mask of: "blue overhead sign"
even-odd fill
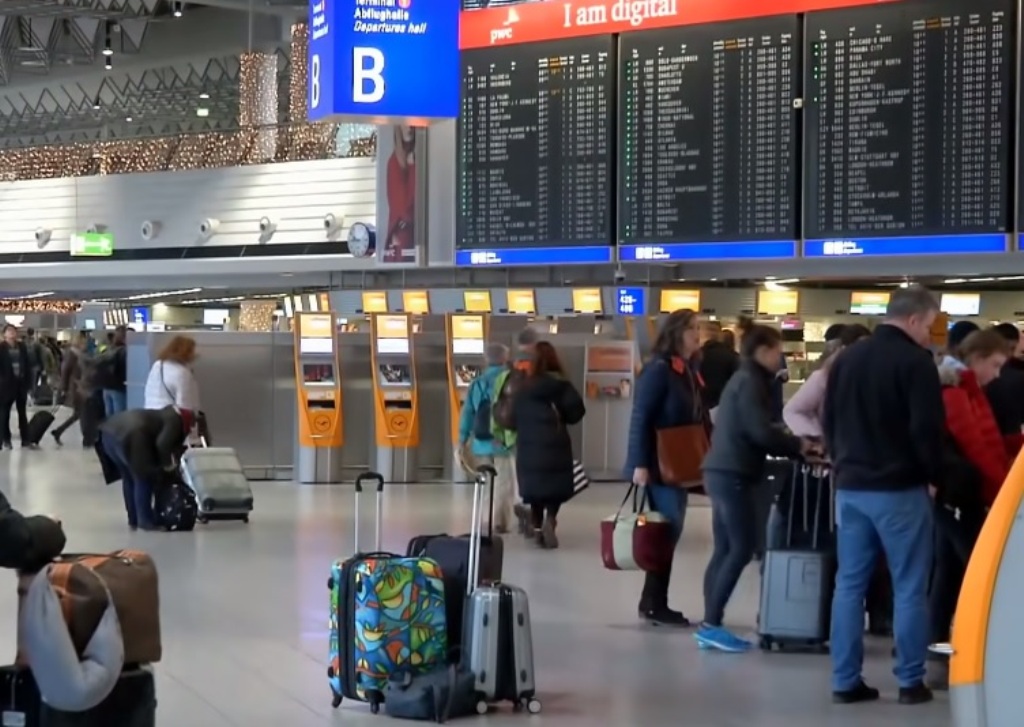
[[[956,235],[858,238],[817,239],[804,241],[803,257],[850,257],[900,255],[921,255],[1001,253],[1008,249],[1008,237],[1004,232]]]
[[[620,287],[616,289],[616,305],[615,309],[616,315],[625,316],[642,316],[646,315],[645,297],[645,290],[641,287]]]
[[[308,97],[308,117],[311,122],[340,115],[387,119],[456,118],[460,107],[460,68],[458,40],[460,0],[310,0],[309,20]]]

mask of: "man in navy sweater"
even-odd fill
[[[923,684],[929,638],[927,593],[932,562],[932,505],[928,487],[937,481],[942,455],[945,415],[938,369],[929,350],[930,330],[940,307],[925,288],[914,286],[892,292],[885,322],[876,328],[873,336],[844,351],[832,364],[824,404],[823,431],[835,472],[838,568],[832,614],[831,649],[833,668],[833,700],[839,704],[876,700],[880,692],[866,685],[862,678],[864,611],[865,597],[879,557],[885,552],[893,581],[895,604],[896,666],[900,703],[915,704],[930,701],[933,693]]]

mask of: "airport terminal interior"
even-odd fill
[[[558,515],[559,548],[546,549],[514,532],[506,535],[502,581],[523,588],[529,598],[539,714],[515,713],[507,703],[464,723],[671,727],[1021,726],[1016,668],[1024,643],[1021,627],[1024,459],[1011,469],[968,566],[949,650],[952,688],[924,705],[899,704],[890,636],[866,635],[865,679],[882,692],[877,703],[834,705],[828,653],[721,653],[700,648],[692,630],[650,625],[637,617],[643,574],[603,567],[600,527],[623,503],[630,419],[638,382],[665,317],[684,308],[699,314],[702,341],[752,320],[781,332],[790,398],[821,363],[832,324],[880,325],[894,292],[923,284],[941,309],[928,334],[938,355],[956,323],[1024,325],[1021,0],[460,0],[5,0],[0,3],[0,324],[60,350],[85,339],[90,357],[125,332],[125,406],[143,408],[149,375],[161,351],[179,335],[196,342],[193,374],[213,446],[233,449],[254,495],[249,521],[201,521],[187,533],[129,530],[120,485],[108,486],[85,429],[49,430],[36,447],[0,449],[0,490],[20,512],[59,517],[70,553],[104,553],[127,548],[151,553],[159,573],[163,657],[156,665],[157,723],[165,727],[368,725],[389,718],[350,698],[335,709],[328,677],[331,564],[370,549],[401,553],[415,535],[468,532],[473,488],[460,451],[460,411],[493,342],[515,350],[524,329],[553,345],[587,410],[569,429],[573,457],[590,482]],[[669,603],[697,623],[703,616],[703,573],[713,548],[711,503],[693,493],[673,569]],[[762,577],[754,562],[745,569],[724,623],[757,644]],[[34,380],[29,414],[54,413],[57,428],[70,416],[55,367]],[[15,659],[19,600],[14,573],[0,578],[0,647]],[[355,512],[355,479],[368,471],[383,477],[382,543],[375,548],[372,492]],[[803,570],[789,574],[792,594],[830,577]],[[35,726],[11,716],[0,688],[0,724]],[[109,720],[102,727],[151,727]]]

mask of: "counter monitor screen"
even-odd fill
[[[299,347],[300,354],[332,354],[334,342],[332,338],[300,338]]]
[[[410,366],[404,364],[379,364],[378,368],[380,385],[386,387],[407,387],[412,385]]]
[[[458,122],[458,178],[457,249],[564,247],[611,244],[611,212],[614,189],[612,174],[614,87],[614,38],[608,36],[463,51],[462,55],[462,107]]]
[[[410,351],[409,338],[377,338],[377,353],[386,355],[389,354],[408,354]]]
[[[941,295],[940,304],[940,311],[951,316],[977,316],[980,312],[980,295],[971,293],[945,293]]]
[[[865,292],[852,292],[849,309],[850,313],[856,315],[863,315],[876,316],[885,314],[888,306],[890,295],[888,292],[878,292],[869,291]]]
[[[799,96],[799,18],[792,15],[624,34],[621,38],[619,127],[621,131],[619,240],[624,244],[714,241],[793,240],[796,236],[797,125],[792,101]]]
[[[452,340],[452,353],[458,355],[483,355],[485,347],[483,339],[459,339],[457,338]]]
[[[880,237],[1001,232],[1008,227],[1008,170],[1011,151],[1010,115],[1013,74],[1015,5],[1009,0],[924,0],[807,14],[805,113],[806,238]]]
[[[331,386],[335,385],[334,366],[331,364],[317,364],[303,363],[302,367],[303,381],[305,385],[312,386]]]

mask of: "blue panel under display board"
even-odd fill
[[[1009,237],[1003,233],[988,234],[932,236],[898,237],[875,237],[844,239],[828,239],[808,240],[804,242],[804,257],[816,258],[821,257],[847,257],[903,255],[1001,253],[1007,251]]]
[[[457,250],[455,257],[456,266],[472,266],[476,267],[489,266],[518,265],[583,264],[597,264],[613,262],[613,249],[605,245],[595,246],[544,248],[523,248],[476,250]]]
[[[614,311],[615,315],[643,316],[646,315],[646,289],[642,287],[617,287],[615,291]]]
[[[623,262],[689,261],[710,260],[736,260],[788,258],[796,256],[797,244],[794,240],[778,241],[736,242],[699,242],[677,243],[653,245],[619,245],[619,259]]]

